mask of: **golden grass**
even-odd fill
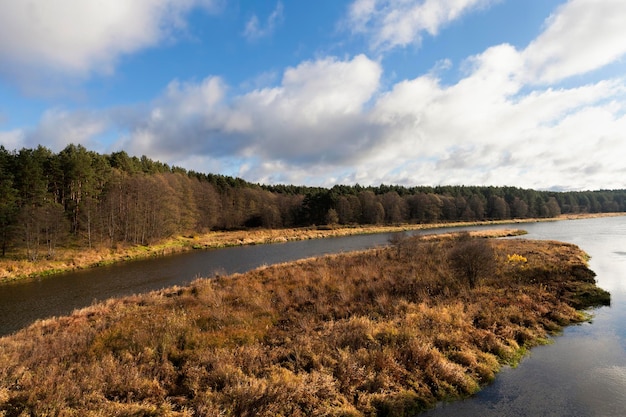
[[[29,261],[24,254],[17,254],[4,258],[0,258],[0,283],[31,277],[40,277],[80,269],[91,268],[126,261],[166,255],[197,249],[210,249],[237,246],[276,243],[362,234],[370,234],[429,229],[438,227],[474,225],[478,223],[453,223],[451,224],[434,224],[383,226],[370,226],[273,229],[259,229],[239,231],[212,232],[200,235],[178,236],[148,246],[119,244],[116,248],[105,247],[93,248],[57,248],[53,258],[43,257],[36,261]],[[486,222],[483,224],[497,224],[501,222]],[[522,231],[509,231],[518,234]]]
[[[195,249],[208,249],[234,246],[262,244],[363,234],[384,233],[431,229],[445,227],[459,227],[477,225],[520,224],[541,221],[568,220],[575,219],[626,215],[624,213],[565,214],[555,219],[517,219],[490,221],[422,224],[382,225],[371,225],[297,228],[281,229],[261,229],[215,232],[174,237],[148,246],[119,244],[115,248],[105,247],[87,249],[83,248],[57,248],[53,259],[43,258],[36,261],[27,260],[25,254],[17,254],[10,257],[0,258],[0,282],[16,280],[31,277],[41,277],[74,270],[96,267],[113,263],[183,252]]]
[[[556,242],[513,240],[486,242],[494,248],[493,275],[483,276],[473,290],[449,266],[449,256],[458,243],[456,239],[400,239],[393,247],[332,256],[261,268],[244,274],[196,281],[189,286],[104,302],[75,312],[72,316],[41,321],[9,337],[0,339],[0,415],[133,416],[411,416],[441,400],[468,396],[493,379],[502,364],[516,362],[528,347],[544,342],[550,333],[585,318],[572,305],[585,306],[580,290],[595,290],[593,273],[586,268],[585,254],[574,246]],[[513,253],[526,259],[524,263],[508,261]]]

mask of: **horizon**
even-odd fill
[[[292,185],[329,188],[338,185],[425,187],[470,186],[513,187],[553,192],[619,190],[626,188],[626,60],[626,4],[617,0],[402,0],[361,0],[309,3],[280,1],[158,0],[131,4],[118,0],[103,4],[90,0],[37,0],[0,4],[0,144],[8,150],[44,146],[57,153],[71,143],[102,154],[123,151],[191,171],[229,176],[264,185]]]

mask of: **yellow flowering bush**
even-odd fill
[[[527,258],[521,255],[517,254],[513,254],[511,255],[507,255],[508,261],[508,262],[513,263],[517,263],[521,264],[526,263],[528,262]]]

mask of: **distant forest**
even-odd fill
[[[121,244],[149,244],[174,235],[249,228],[275,228],[332,225],[422,223],[492,220],[535,217],[548,218],[570,213],[626,212],[626,190],[609,190],[574,192],[548,192],[513,187],[465,186],[408,187],[389,185],[372,187],[339,185],[329,188],[288,185],[260,185],[227,176],[194,172],[141,157],[130,156],[124,151],[103,155],[88,150],[82,146],[70,145],[57,154],[42,146],[10,152],[0,145],[0,247],[2,257],[13,251],[25,252],[33,260],[43,256],[51,257],[58,246],[89,247],[115,246]]]

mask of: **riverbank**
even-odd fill
[[[208,249],[246,245],[262,244],[363,234],[388,233],[450,227],[458,227],[478,225],[495,225],[531,223],[541,221],[551,221],[620,215],[626,215],[625,213],[600,213],[592,214],[567,215],[549,219],[524,219],[480,222],[467,222],[424,224],[410,224],[387,226],[376,225],[372,226],[300,228],[282,229],[257,229],[241,231],[212,232],[200,235],[179,236],[147,246],[140,245],[85,249],[58,248],[52,258],[45,258],[35,261],[29,261],[23,256],[0,258],[0,283],[26,278],[41,277],[74,270],[90,268],[138,259],[167,255],[197,249]]]
[[[608,295],[596,287],[584,253],[573,245],[550,241],[427,238],[399,239],[388,247],[261,268],[244,274],[197,281],[189,286],[109,301],[77,311],[72,316],[41,321],[9,337],[0,338],[0,411],[12,415],[140,415],[173,416],[210,415],[304,416],[308,415],[361,416],[378,415],[397,416],[414,415],[441,400],[467,397],[491,381],[503,364],[515,364],[528,348],[545,342],[563,326],[585,320],[586,316],[575,309],[608,302]],[[471,263],[476,253],[485,255],[475,276],[458,259]]]

